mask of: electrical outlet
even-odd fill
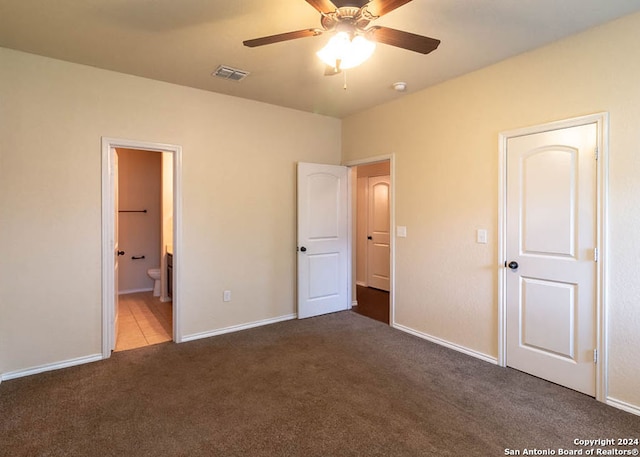
[[[223,301],[226,302],[230,302],[231,300],[231,291],[229,290],[225,290],[223,293]]]

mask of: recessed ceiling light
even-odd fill
[[[393,89],[397,91],[398,92],[405,92],[407,89],[407,83],[405,82],[396,82],[392,84]]]

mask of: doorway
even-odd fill
[[[114,351],[130,350],[172,340],[172,303],[168,269],[173,251],[173,162],[171,153],[136,149],[116,148],[117,160],[117,182],[115,180],[118,210],[116,228],[119,254],[116,259],[116,270],[118,289],[116,308],[116,342]]]
[[[394,315],[395,238],[392,233],[395,225],[394,191],[395,158],[392,154],[348,162],[342,166],[318,164],[298,163],[297,178],[297,203],[298,233],[297,252],[298,318],[304,318],[332,312],[352,309],[357,303],[356,264],[357,167],[383,162],[388,163],[389,179],[387,190],[388,223],[386,231],[388,235],[388,274],[388,291],[377,290],[384,295],[386,323],[395,325]]]
[[[351,310],[394,326],[394,285],[395,263],[395,202],[394,198],[395,154],[391,154],[350,161],[344,164],[349,168],[350,190],[350,210],[351,280]],[[383,230],[376,230],[375,239],[373,232],[369,233],[369,211],[371,187],[379,191],[378,196],[382,193],[386,200],[383,205],[378,206],[377,219],[370,227]],[[371,244],[377,244],[372,251],[376,259],[378,268],[368,269],[367,255]],[[384,281],[372,284],[367,280],[372,275],[367,273],[371,273]],[[360,186],[357,184],[360,177]]]
[[[119,291],[117,274],[119,257],[127,255],[137,262],[141,261],[140,257],[147,256],[142,252],[126,252],[120,247],[117,227],[119,220],[124,214],[120,210],[127,212],[127,217],[145,215],[144,208],[118,208],[118,150],[144,151],[152,154],[159,153],[167,163],[166,167],[171,169],[171,198],[161,200],[172,200],[171,208],[165,208],[165,213],[170,216],[162,220],[161,231],[166,239],[158,249],[159,266],[164,279],[159,299],[168,300],[169,289],[166,285],[172,284],[171,299],[171,333],[175,342],[181,342],[179,321],[180,315],[180,249],[182,240],[181,233],[181,146],[108,138],[102,138],[102,258],[102,306],[103,310],[102,329],[102,344],[103,358],[108,358],[116,347],[116,340],[119,320],[118,309],[118,295]],[[134,293],[148,293],[134,288]],[[137,304],[143,305],[144,297]],[[170,260],[166,254],[171,254]],[[169,269],[167,262],[171,265]]]
[[[601,399],[605,388],[606,374],[604,357],[604,266],[606,162],[606,113],[563,121],[501,134],[500,241],[500,259],[501,267],[499,295],[500,321],[499,363],[511,367]]]
[[[390,195],[391,179],[390,160],[364,164],[352,167],[352,173],[355,177],[356,184],[355,201],[355,272],[356,294],[352,310],[358,313],[382,322],[389,324],[390,254],[391,227],[390,222]]]

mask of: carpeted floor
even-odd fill
[[[506,449],[586,449],[573,444],[574,439],[640,437],[640,418],[597,402],[592,398],[510,369],[504,369],[430,343],[354,313],[343,312],[300,321],[291,321],[177,345],[172,342],[115,354],[108,360],[0,383],[0,454],[4,456],[481,456],[504,456]]]

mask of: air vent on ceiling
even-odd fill
[[[240,81],[250,74],[248,71],[241,70],[229,67],[224,65],[220,65],[211,75],[224,79],[235,81]]]

